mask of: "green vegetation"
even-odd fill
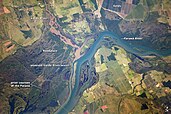
[[[84,45],[81,51],[81,53],[83,53],[93,44],[94,40],[93,38],[91,39],[89,39],[86,44],[87,45]]]
[[[139,19],[144,20],[146,16],[146,12],[147,13],[143,5],[141,4],[138,5],[130,12],[126,18],[127,19]]]
[[[81,13],[82,11],[80,5],[79,7],[79,2],[76,0],[71,0],[73,1],[68,0],[62,1],[62,0],[58,3],[59,0],[56,0],[55,3],[54,7],[53,7],[55,11],[56,15],[58,15],[60,17],[65,17],[66,15],[67,19],[67,20],[64,21],[66,22],[70,22],[72,19],[72,15],[76,13]]]
[[[132,79],[135,75],[134,71],[130,70],[129,69],[128,74],[129,79]]]
[[[97,4],[95,4],[95,0],[83,0],[84,3],[86,8],[92,10],[93,11],[97,10]]]
[[[27,5],[36,5],[41,1],[37,0],[24,0],[26,1],[22,0],[12,0],[14,1],[8,0],[3,0],[3,4],[5,5],[9,5],[10,2],[11,4],[12,5],[17,6],[21,6],[26,4]]]

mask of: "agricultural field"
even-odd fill
[[[141,85],[139,84],[142,79],[141,75],[136,73],[133,71],[129,69],[129,71],[127,64],[131,61],[125,56],[126,52],[121,48],[117,47],[113,47],[110,49],[103,46],[102,47],[98,49],[94,57],[95,57],[95,68],[99,75],[99,80],[96,84],[84,91],[83,95],[80,100],[78,104],[76,106],[69,114],[81,114],[81,112],[87,113],[100,114],[109,114],[130,113],[150,113],[150,108],[149,104],[141,99],[131,96],[127,95],[131,93],[132,93],[131,87],[135,87],[134,91],[137,96],[140,95],[144,92],[144,88],[146,88],[144,81]],[[158,112],[158,110],[154,107],[152,107],[154,112]],[[151,97],[149,93],[147,92],[146,94],[149,99]],[[130,84],[127,80],[130,80],[135,83]],[[114,56],[110,55],[114,54]]]
[[[122,62],[123,65],[124,59],[123,62],[118,60],[121,58],[122,58],[123,54],[121,53],[117,53],[116,51],[116,54],[111,51],[113,50],[109,49],[105,48],[107,47],[103,47],[99,49],[95,55],[96,63],[96,67],[95,67],[97,72],[100,72],[100,75],[104,75],[101,77],[104,77],[106,81],[106,83],[115,87],[118,91],[119,92],[123,93],[127,93],[130,89],[131,91],[131,87],[129,83],[130,82],[128,82],[124,72],[125,69],[123,69],[120,62]],[[118,52],[120,51],[118,50],[117,50]],[[111,55],[112,53],[113,55],[113,56]],[[118,56],[115,56],[116,55]]]

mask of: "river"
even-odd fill
[[[100,42],[104,40],[105,37],[110,37],[115,43],[117,45],[123,48],[128,52],[135,54],[139,56],[145,56],[153,54],[153,55],[162,56],[166,56],[171,54],[171,50],[163,51],[156,50],[146,47],[142,46],[138,46],[134,47],[133,45],[129,44],[121,39],[120,37],[113,33],[111,32],[106,31],[99,33],[98,37],[94,42],[86,53],[81,57],[78,60],[74,61],[73,66],[73,72],[72,77],[76,78],[75,79],[75,84],[73,89],[72,89],[68,98],[66,101],[55,114],[67,114],[74,108],[77,103],[79,99],[79,94],[77,94],[79,89],[80,73],[81,69],[80,69],[82,64],[88,60],[88,61],[93,57],[97,50],[100,46]]]

